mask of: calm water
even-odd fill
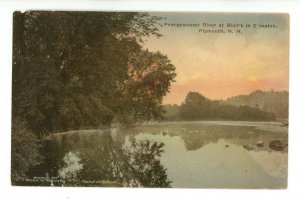
[[[164,123],[143,125],[132,128],[121,129],[78,131],[53,135],[48,140],[45,151],[47,158],[44,164],[33,170],[31,174],[33,180],[44,179],[44,181],[34,181],[30,184],[42,185],[69,186],[85,186],[156,187],[203,188],[285,188],[287,184],[287,129],[275,123],[219,122],[181,122],[177,123]],[[281,142],[272,146],[272,140]]]

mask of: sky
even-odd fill
[[[289,16],[286,14],[262,14],[198,13],[152,13],[150,14],[164,18],[159,22],[163,25],[158,29],[163,36],[159,38],[151,37],[146,40],[144,46],[151,51],[159,51],[168,56],[172,63],[176,68],[177,77],[176,82],[171,85],[170,92],[164,97],[163,104],[180,104],[184,101],[186,94],[190,91],[198,92],[210,99],[217,100],[243,94],[248,94],[256,90],[268,91],[272,89],[276,91],[288,90],[289,66]],[[243,24],[244,28],[239,28],[242,33],[227,33],[227,23],[236,24]],[[224,24],[226,28],[222,28],[226,33],[200,33],[198,29],[220,29],[218,24]],[[200,27],[185,27],[165,26],[164,23],[175,24],[200,24]],[[275,28],[255,28],[252,24],[268,24],[275,25]],[[202,27],[203,23],[216,24],[216,28],[206,27]],[[245,24],[249,24],[250,28],[245,28]],[[230,27],[234,31],[239,29]]]

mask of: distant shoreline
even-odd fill
[[[196,121],[157,121],[145,122],[141,124],[132,126],[124,127],[114,124],[113,126],[109,127],[84,129],[72,130],[63,132],[55,133],[48,135],[47,138],[54,136],[66,134],[70,134],[80,132],[102,131],[116,129],[123,129],[130,128],[138,126],[156,125],[159,126],[169,124],[200,124],[207,125],[228,126],[241,126],[254,127],[259,130],[265,131],[276,132],[288,133],[288,127],[284,127],[281,122],[275,121],[270,122],[260,121],[236,121],[216,120],[217,121],[211,120],[200,120]]]

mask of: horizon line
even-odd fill
[[[192,92],[198,93],[203,96],[207,99],[213,101],[225,101],[231,98],[239,96],[245,96],[250,95],[255,92],[261,91],[262,92],[288,92],[289,94],[289,90],[288,89],[280,90],[276,90],[272,89],[268,90],[262,90],[259,89],[255,90],[247,94],[239,94],[227,97],[226,98],[214,99],[207,98],[206,96],[199,92],[195,91],[190,91],[187,93]],[[162,105],[182,105],[180,104],[184,103],[184,99],[181,103],[172,103],[174,104],[168,103],[162,103]],[[185,97],[187,94],[186,92],[186,94]]]

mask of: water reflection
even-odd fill
[[[50,177],[59,177],[60,181],[53,183],[54,185],[69,186],[98,186],[153,187],[170,187],[170,182],[167,177],[166,168],[161,164],[160,159],[164,144],[161,142],[152,141],[145,139],[141,140],[137,140],[133,137],[128,138],[123,145],[113,141],[111,134],[108,132],[95,131],[87,134],[81,133],[64,134],[52,137],[48,142],[47,148],[45,152],[48,152],[47,161],[44,166],[48,166],[46,170]]]
[[[258,129],[254,126],[230,126],[200,123],[183,123],[167,124],[147,125],[124,129],[114,129],[98,131],[85,131],[57,134],[50,137],[45,148],[46,162],[38,169],[33,170],[32,176],[46,176],[50,181],[36,185],[76,186],[102,186],[125,187],[183,187],[206,188],[282,188],[286,187],[287,179],[287,133],[275,132]]]
[[[78,181],[78,176],[79,172],[83,169],[83,165],[81,161],[81,159],[77,154],[70,151],[64,156],[63,160],[64,166],[58,170],[58,174],[59,176],[63,181],[63,185],[67,185],[70,183],[75,186]]]
[[[274,152],[258,151],[252,151],[254,152],[249,152],[249,154],[253,160],[254,161],[259,164],[264,171],[266,173],[273,177],[278,178],[286,178],[287,176],[287,164],[288,158],[287,154],[280,152],[272,151]]]
[[[172,182],[171,187],[206,188],[285,188],[287,184],[287,133],[266,131],[253,126],[225,126],[223,125],[215,126],[203,124],[183,124],[166,124],[159,126],[154,126],[148,125],[122,132],[122,135],[126,135],[133,136],[139,139],[145,139],[162,141],[165,145],[165,153],[161,156],[161,161],[168,170],[168,177]],[[279,140],[285,147],[279,150],[272,148],[271,142]]]
[[[138,135],[142,133],[146,133],[156,135],[168,135],[172,137],[177,136],[181,137],[185,145],[186,151],[195,150],[199,149],[208,144],[217,143],[219,139],[224,139],[229,141],[234,144],[241,146],[245,149],[249,151],[269,151],[267,152],[278,151],[287,152],[288,140],[287,133],[287,129],[282,132],[274,132],[262,130],[253,125],[249,126],[243,125],[244,126],[224,125],[214,125],[201,123],[197,124],[193,123],[192,124],[180,123],[175,124],[166,124],[159,126],[147,125],[133,129],[123,131],[122,134],[129,135]],[[266,126],[266,128],[277,127],[273,125],[271,126]]]

